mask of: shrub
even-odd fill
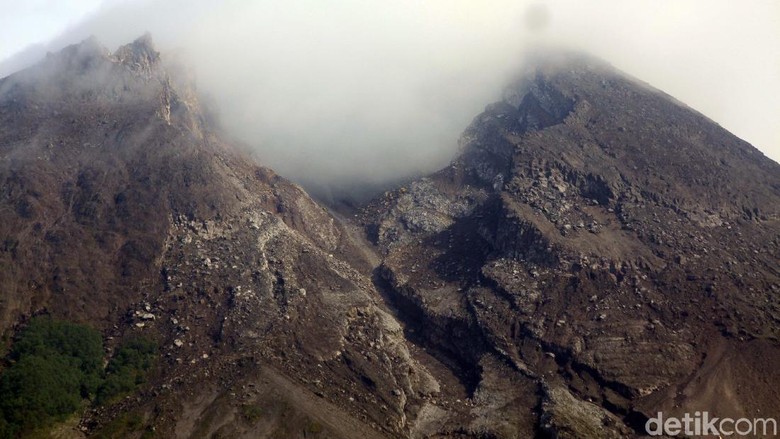
[[[94,437],[97,439],[118,439],[128,437],[142,429],[144,421],[141,415],[134,413],[126,413],[121,415],[102,427],[99,431],[95,432]]]
[[[12,360],[18,360],[24,357],[33,357],[57,359],[65,362],[73,369],[80,371],[81,391],[83,398],[95,393],[101,380],[103,359],[104,354],[101,334],[88,326],[54,320],[48,317],[33,318],[21,335],[18,341],[14,343],[11,353]]]
[[[136,337],[128,340],[119,347],[106,368],[105,380],[99,388],[95,400],[95,404],[104,404],[118,397],[132,392],[145,381],[145,376],[152,366],[157,354],[157,345],[152,341],[144,338]]]
[[[254,423],[262,417],[263,413],[263,409],[259,405],[253,404],[247,404],[241,406],[241,413],[244,419],[245,419],[250,423]]]
[[[9,438],[14,436],[14,432],[11,428],[11,427],[5,419],[1,412],[0,415],[0,438]]]
[[[82,406],[86,400],[94,397],[95,404],[103,404],[125,394],[131,393],[143,382],[157,355],[156,343],[143,338],[131,338],[120,345],[104,371],[103,366],[104,351],[100,332],[86,326],[52,319],[48,317],[38,317],[31,320],[14,343],[9,355],[10,365],[0,376],[0,439],[16,437],[21,434],[64,420]]]
[[[82,400],[94,394],[102,380],[102,363],[103,353],[102,340],[99,332],[86,326],[54,320],[47,317],[39,317],[31,320],[14,344],[10,354],[11,365],[5,370],[0,378],[0,431],[0,437],[12,437],[20,432],[45,426],[55,421],[63,420],[81,406]]]

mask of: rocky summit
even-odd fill
[[[704,410],[733,418],[777,412],[780,351],[780,166],[694,110],[597,60],[571,53],[539,57],[463,132],[458,157],[445,169],[390,190],[361,206],[321,205],[299,187],[258,164],[221,130],[182,68],[159,54],[148,35],[111,53],[91,38],[0,81],[0,327],[7,353],[33,316],[45,315],[99,329],[109,359],[126,339],[143,337],[159,347],[150,372],[133,391],[102,404],[85,402],[83,410],[48,427],[62,437],[530,438],[644,437],[646,421],[660,411],[672,417]],[[9,356],[0,368],[10,371],[18,359]]]

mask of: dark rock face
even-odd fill
[[[746,143],[674,100],[593,60],[575,57],[542,61],[509,90],[504,101],[490,105],[462,135],[462,154],[451,166],[377,200],[363,210],[363,222],[385,256],[381,272],[391,294],[415,307],[415,320],[425,320],[419,336],[442,348],[440,353],[472,364],[488,357],[507,364],[539,391],[527,400],[514,399],[515,410],[533,410],[539,428],[557,437],[606,437],[642,433],[643,419],[659,410],[683,413],[716,407],[723,413],[765,413],[780,402],[762,383],[780,381],[777,372],[762,373],[765,360],[778,358],[777,308],[780,217],[780,167]],[[469,431],[503,435],[500,430],[484,427],[485,414],[475,407],[460,425]],[[469,329],[457,343],[440,338],[455,325]],[[477,382],[493,379],[495,372],[483,367]],[[601,413],[609,422],[588,424],[594,413]],[[506,389],[496,389],[490,396],[500,399]]]
[[[423,399],[436,392],[439,383],[411,356],[399,323],[382,306],[371,280],[371,266],[344,226],[297,186],[260,167],[209,127],[187,82],[172,76],[147,36],[110,54],[91,39],[66,49],[30,69],[0,81],[0,179],[2,186],[0,217],[0,329],[4,332],[31,314],[47,312],[61,318],[87,322],[102,329],[109,342],[139,332],[161,343],[160,372],[139,397],[86,415],[82,425],[93,433],[122,413],[140,413],[148,425],[167,437],[220,434],[235,437],[257,430],[270,435],[297,436],[319,431],[338,437],[397,435],[409,430]],[[234,422],[248,406],[264,412],[263,418]]]
[[[93,434],[129,413],[163,437],[600,437],[638,436],[647,417],[662,409],[669,414],[707,410],[725,417],[767,412],[778,407],[778,335],[780,168],[748,145],[677,102],[592,60],[580,58],[541,62],[474,120],[462,137],[462,153],[449,167],[378,198],[345,219],[314,202],[301,188],[259,166],[223,138],[204,113],[189,82],[156,51],[148,35],[110,54],[92,39],[50,56],[38,65],[0,81],[0,330],[9,333],[29,315],[45,312],[100,327],[110,348],[124,336],[140,333],[159,341],[162,353],[157,370],[135,397],[85,413],[80,426]]]

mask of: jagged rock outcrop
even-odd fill
[[[779,406],[777,360],[780,281],[780,166],[691,109],[595,60],[569,55],[539,60],[509,88],[503,101],[489,105],[462,134],[460,156],[447,168],[392,191],[343,217],[314,202],[303,189],[253,162],[235,145],[226,142],[181,69],[159,54],[148,35],[109,54],[94,38],[51,55],[37,65],[0,81],[0,331],[9,334],[30,315],[45,313],[101,328],[109,348],[128,335],[142,334],[159,342],[161,356],[153,375],[135,396],[83,413],[79,434],[95,434],[132,415],[138,429],[166,437],[620,437],[640,435],[646,418],[660,410],[670,415],[709,409],[723,417],[765,413]]]
[[[15,323],[41,312],[101,327],[109,343],[138,332],[159,341],[162,357],[155,377],[138,397],[87,413],[81,425],[91,433],[129,412],[141,415],[145,426],[168,438],[215,434],[238,436],[258,431],[289,437],[320,431],[339,437],[405,435],[428,397],[438,392],[438,382],[412,357],[400,325],[385,308],[371,281],[371,267],[343,225],[297,186],[259,166],[235,146],[222,141],[217,128],[210,126],[186,81],[169,71],[147,35],[111,54],[92,39],[52,55],[39,64],[0,81],[0,238],[0,331],[10,334]],[[272,414],[258,418],[242,416],[242,410],[256,406]]]
[[[538,60],[507,92],[504,100],[488,106],[462,135],[460,155],[449,167],[379,198],[362,209],[362,223],[384,255],[381,276],[391,297],[408,307],[422,339],[439,348],[438,356],[457,362],[502,361],[539,390],[522,404],[535,415],[539,430],[557,437],[604,437],[642,434],[643,420],[658,410],[683,413],[717,405],[725,413],[767,412],[780,403],[758,380],[738,394],[724,389],[746,384],[734,375],[754,373],[765,360],[780,357],[777,332],[780,246],[780,166],[701,115],[652,88],[587,57],[567,54]],[[712,384],[712,374],[727,378],[714,392],[705,392],[703,381]],[[587,413],[598,413],[613,425],[606,430]],[[453,327],[463,328],[456,344],[445,339]],[[508,389],[493,388],[490,397],[502,399]],[[470,415],[500,421],[490,414],[474,410]],[[474,390],[485,377],[471,376],[470,388]],[[721,362],[711,366],[707,360],[717,351]],[[508,437],[502,429],[488,429],[493,436]],[[773,373],[762,378],[777,383],[780,375]]]

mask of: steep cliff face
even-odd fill
[[[772,364],[778,360],[780,167],[710,121],[672,99],[591,59],[567,56],[540,61],[509,88],[503,100],[487,107],[463,134],[460,156],[447,168],[388,193],[344,219],[312,200],[304,190],[258,165],[222,137],[206,116],[186,78],[156,51],[148,35],[111,53],[91,39],[52,55],[35,66],[0,81],[0,331],[10,334],[31,315],[45,313],[101,328],[109,350],[122,338],[141,333],[161,346],[157,368],[135,396],[84,413],[78,434],[106,432],[133,416],[136,436],[150,430],[164,437],[621,437],[640,435],[646,418],[660,409],[670,414],[707,410],[725,417],[768,412],[780,405],[774,389],[780,378]]]
[[[440,349],[439,355],[471,364],[482,364],[489,358],[511,366],[516,376],[539,390],[525,399],[510,397],[504,409],[533,412],[538,430],[575,438],[641,433],[645,417],[660,409],[672,414],[708,410],[731,415],[771,412],[780,402],[764,383],[780,381],[780,375],[765,368],[765,363],[780,357],[776,322],[778,318],[780,209],[780,166],[701,115],[657,91],[595,60],[564,54],[539,61],[508,90],[504,100],[486,107],[462,136],[462,154],[448,168],[383,196],[363,209],[361,221],[384,255],[381,273],[389,292],[421,323],[419,336]],[[484,366],[468,381],[473,395],[501,399],[507,388],[482,389],[500,372]],[[470,431],[504,435],[505,429],[484,426],[485,413],[476,407],[462,418]],[[585,413],[602,413],[605,422],[599,430],[576,419]],[[446,338],[453,327],[463,328],[463,339],[455,343]],[[511,424],[521,432],[525,421],[518,417]]]
[[[407,432],[423,397],[437,391],[438,383],[411,357],[399,323],[386,311],[371,281],[370,265],[343,226],[296,185],[257,165],[234,146],[223,142],[208,124],[187,81],[171,75],[147,35],[111,54],[92,39],[67,49],[0,82],[0,238],[0,329],[10,334],[14,325],[39,312],[100,327],[109,343],[136,332],[155,339],[162,348],[158,374],[140,397],[86,415],[83,426],[93,433],[122,413],[141,413],[145,423],[167,437],[219,433],[234,436],[259,429],[286,436],[306,435],[306,428],[288,425],[284,417],[343,438]],[[235,423],[243,407],[273,408],[270,415]]]

